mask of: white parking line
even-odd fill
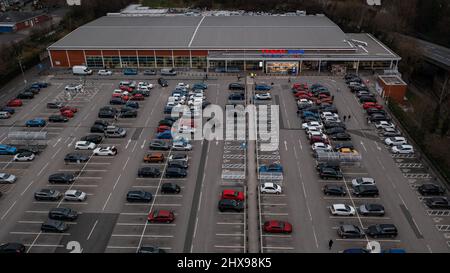
[[[7,211],[6,211],[0,219],[1,220],[3,220],[14,206],[15,205],[17,201],[14,201]]]
[[[240,245],[214,245],[215,248],[244,248],[244,246]]]
[[[113,234],[110,236],[115,237],[140,237],[155,238],[172,238],[175,236],[171,235],[150,235],[132,234]]]
[[[292,247],[288,247],[276,246],[263,246],[264,249],[269,249],[284,250],[293,250],[296,248]]]
[[[98,222],[98,220],[96,220],[88,236],[86,240],[89,240]]]
[[[146,224],[144,223],[118,223],[115,225],[122,226],[143,226]],[[176,224],[170,223],[164,224],[166,223],[149,223],[146,225],[153,226],[176,226]]]
[[[111,192],[108,197],[102,209],[103,212],[105,210],[106,206],[110,199],[112,194],[112,192]]]

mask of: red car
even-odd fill
[[[127,95],[122,95],[121,97],[123,101],[127,101],[130,100],[131,96]]]
[[[67,110],[72,112],[75,113],[79,110],[78,109],[74,107],[67,106],[63,106],[65,107],[60,108],[60,111],[61,113]]]
[[[74,117],[74,113],[70,110],[64,110],[66,111],[61,111],[61,115],[65,117],[70,118]]]
[[[114,93],[113,92],[112,97],[115,98],[119,97],[119,99],[122,95],[122,93]]]
[[[319,94],[317,97],[320,99],[330,98],[331,97],[326,94]]]
[[[118,87],[123,91],[127,91],[130,92],[134,91],[132,90],[134,89],[128,86],[122,85]]]
[[[160,125],[157,129],[157,133],[159,133],[169,130],[170,132],[171,128],[172,127],[164,125]]]
[[[131,96],[130,100],[135,101],[141,101],[145,99],[143,95],[141,94],[135,94]]]
[[[305,83],[294,83],[292,87],[292,89],[301,90],[307,90],[308,88],[307,84]]]
[[[314,102],[318,105],[326,104],[330,105],[333,104],[333,100],[331,98],[327,97],[328,98],[319,99]]]
[[[265,232],[272,233],[292,233],[292,226],[290,223],[283,221],[272,220],[270,221],[266,221],[263,228]]]
[[[301,91],[297,92],[293,95],[296,97],[304,96],[311,97],[312,97],[312,94],[308,92],[304,91]]]
[[[367,102],[363,104],[363,109],[367,110],[367,109],[371,108],[375,108],[380,110],[383,109],[383,106],[377,103],[371,102]]]
[[[329,140],[327,139],[325,139],[320,136],[312,136],[310,139],[310,143],[311,145],[315,143],[322,142],[322,143],[329,144]]]
[[[148,216],[148,221],[152,223],[158,222],[161,223],[170,223],[174,221],[175,219],[174,213],[172,211],[166,210],[155,210],[151,212],[150,212]]]
[[[239,191],[226,189],[227,190],[223,190],[221,194],[221,199],[227,199],[240,201],[244,201],[244,193]]]
[[[18,99],[14,99],[10,100],[7,104],[8,107],[19,107],[23,105],[22,100]]]

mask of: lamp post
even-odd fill
[[[24,84],[26,87],[27,81],[28,80],[26,80],[22,64],[20,56],[18,56],[18,63],[21,70],[21,71],[23,78]]]

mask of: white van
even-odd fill
[[[166,76],[173,76],[177,75],[177,72],[172,68],[169,68],[165,69],[161,69],[161,75]]]
[[[76,75],[91,75],[93,73],[92,70],[88,69],[88,67],[86,66],[73,66],[72,71],[73,69],[73,74]]]

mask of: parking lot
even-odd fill
[[[40,79],[52,83],[32,100],[23,100],[23,104],[10,119],[0,120],[0,144],[12,144],[7,134],[12,131],[47,132],[47,138],[40,146],[41,151],[32,162],[15,162],[12,155],[0,155],[0,167],[2,171],[17,176],[17,183],[0,185],[0,216],[2,227],[0,242],[15,241],[25,244],[28,252],[69,252],[68,242],[78,241],[83,252],[135,252],[143,245],[155,245],[168,252],[223,252],[242,253],[247,251],[248,236],[246,199],[243,212],[219,212],[217,205],[224,190],[243,192],[246,197],[247,153],[245,140],[192,141],[192,151],[183,151],[189,158],[186,178],[137,177],[138,169],[142,167],[157,167],[164,174],[168,164],[167,158],[177,152],[171,150],[161,151],[166,160],[158,163],[144,163],[144,156],[154,151],[149,150],[149,143],[156,138],[158,122],[166,116],[162,111],[174,87],[180,81],[191,85],[202,80],[193,76],[181,75],[169,80],[169,87],[160,87],[156,82],[156,76],[146,79],[155,85],[149,97],[139,103],[138,116],[134,118],[107,119],[116,126],[128,130],[125,138],[103,138],[99,146],[116,146],[118,153],[114,156],[93,156],[90,150],[75,151],[75,143],[88,134],[101,106],[108,106],[111,94],[121,80],[142,80],[115,74],[114,79],[102,78],[88,79],[82,92],[71,93],[64,90],[66,84],[84,82],[77,77],[67,76],[47,77]],[[433,175],[417,155],[394,155],[390,153],[379,130],[367,123],[364,111],[341,77],[302,77],[294,78],[258,76],[239,80],[252,90],[255,84],[264,83],[272,86],[270,100],[258,101],[257,105],[280,105],[277,121],[280,131],[277,149],[268,149],[260,134],[257,149],[257,168],[279,163],[283,169],[280,174],[258,172],[258,184],[275,183],[282,187],[282,194],[259,193],[260,246],[261,252],[339,252],[349,248],[363,248],[373,238],[345,239],[338,236],[337,229],[342,224],[356,225],[364,229],[373,224],[395,224],[398,230],[398,237],[377,239],[383,249],[402,248],[409,252],[448,252],[450,239],[450,214],[448,210],[429,209],[423,202],[424,198],[415,189],[422,184],[435,182]],[[352,115],[351,119],[346,121],[347,131],[353,136],[351,141],[362,158],[358,163],[341,166],[343,180],[320,179],[316,170],[317,159],[313,157],[310,144],[297,112],[297,106],[291,90],[293,82],[319,83],[331,90],[339,115]],[[68,222],[69,229],[62,233],[41,232],[40,225],[48,219],[48,212],[54,207],[66,207],[77,211],[80,215],[76,221]],[[33,118],[45,118],[58,113],[58,109],[48,109],[45,103],[61,101],[79,111],[66,123],[48,123],[43,127],[25,128],[26,121]],[[386,210],[385,216],[334,216],[329,213],[332,204],[346,204],[356,208],[365,203],[380,203]],[[208,80],[207,101],[225,107],[229,95],[228,84],[237,81],[236,77],[221,76]],[[80,190],[87,194],[86,200],[79,202],[59,201],[35,201],[32,195],[41,188],[54,189],[63,193],[67,190]],[[351,180],[360,177],[374,177],[380,192],[378,197],[357,197],[351,194]],[[288,221],[294,228],[291,234],[273,234],[262,231],[262,225],[269,220]],[[170,223],[148,223],[148,213],[158,209],[172,211],[176,219]],[[128,203],[126,196],[129,190],[142,190],[152,193],[153,199],[147,203]],[[69,172],[75,174],[75,182],[68,184],[49,184],[48,175],[59,172]],[[343,197],[325,196],[321,189],[326,185],[343,186],[348,194]],[[86,162],[64,164],[64,156],[73,152],[89,157]],[[164,182],[177,184],[181,189],[180,194],[161,194],[161,186]],[[230,119],[225,122],[225,131],[238,126]],[[328,245],[330,238],[334,243],[330,251]],[[269,111],[268,121],[275,114]]]

